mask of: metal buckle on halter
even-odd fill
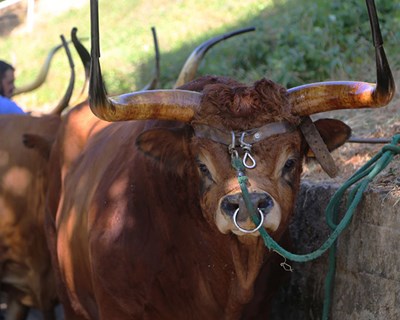
[[[200,138],[209,139],[213,141],[227,146],[232,159],[236,159],[239,158],[239,153],[236,147],[240,147],[243,151],[244,155],[242,162],[245,168],[250,169],[254,168],[257,164],[255,159],[252,155],[251,151],[253,143],[257,143],[272,136],[289,132],[295,131],[295,126],[285,121],[268,123],[258,128],[252,128],[252,129],[236,133],[234,131],[230,131],[231,138],[228,131],[200,123],[192,124],[195,131],[195,135]],[[239,143],[237,145],[235,140],[238,139]]]
[[[254,158],[252,157],[251,152],[252,145],[248,143],[245,142],[244,139],[246,133],[244,132],[243,131],[241,137],[240,142],[240,146],[245,152],[245,154],[243,158],[243,164],[246,168],[251,169],[255,167],[256,166],[256,162]],[[246,163],[250,160],[250,164]]]
[[[232,140],[231,144],[229,144],[228,148],[229,154],[230,154],[232,159],[240,157],[239,156],[238,151],[236,149],[236,139],[235,134],[232,130],[231,133]]]
[[[251,154],[251,150],[252,146],[251,144],[245,142],[244,140],[246,133],[247,132],[242,132],[241,134],[239,147],[244,151],[244,154],[242,162],[245,167],[249,169],[251,169],[255,167],[256,166],[256,162],[254,158]],[[228,147],[229,154],[230,154],[232,158],[237,158],[239,157],[239,153],[236,149],[236,135],[234,131],[231,131],[231,136],[232,140]]]

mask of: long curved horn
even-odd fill
[[[63,47],[63,45],[61,44],[54,47],[50,50],[40,71],[36,79],[29,83],[20,87],[17,87],[14,91],[13,96],[32,91],[38,88],[43,84],[47,77],[51,63],[52,60],[57,51]]]
[[[155,72],[153,78],[142,90],[152,90],[156,88],[160,77],[160,55],[158,42],[157,35],[155,27],[152,27],[151,29],[153,37],[154,46],[155,50]]]
[[[74,46],[77,51],[82,63],[83,64],[86,78],[89,78],[90,72],[90,58],[91,60],[90,54],[88,51],[77,36],[77,31],[79,30],[75,27],[73,27],[71,31],[71,40]]]
[[[82,89],[78,97],[79,101],[86,100],[87,98],[87,93],[86,88],[88,87],[90,72],[90,58],[91,60],[90,54],[83,44],[82,43],[77,36],[77,31],[78,31],[76,27],[73,27],[71,31],[71,40],[79,56],[81,61],[84,68],[85,78]]]
[[[71,53],[69,49],[68,43],[66,41],[63,35],[60,36],[62,42],[62,46],[63,46],[66,52],[68,58],[70,69],[70,78],[68,86],[66,91],[63,97],[55,109],[52,110],[50,114],[59,115],[61,115],[62,111],[67,107],[71,98],[73,92],[75,80],[75,73],[74,64]]]
[[[342,109],[371,108],[386,106],[394,96],[395,90],[395,84],[391,70],[385,53],[376,10],[375,5],[373,0],[366,0],[370,22],[376,58],[377,80],[377,84],[362,82],[344,81],[334,82],[324,82],[305,85],[289,89],[288,91],[292,106],[292,113],[296,115],[305,116],[320,112]]]
[[[101,119],[108,121],[120,121],[142,119],[157,119],[183,121],[185,122],[190,121],[193,117],[196,109],[200,104],[202,95],[196,92],[180,90],[165,90],[143,91],[127,94],[112,98],[108,98],[104,85],[99,60],[100,55],[99,38],[98,0],[91,0],[91,68],[89,86],[89,99],[92,112]]]
[[[222,41],[230,38],[234,36],[256,30],[254,27],[249,27],[241,29],[228,33],[220,35],[206,41],[197,47],[195,49],[188,58],[185,63],[182,69],[174,86],[174,88],[181,86],[194,79],[199,66],[201,61],[204,57],[208,50],[218,43]]]

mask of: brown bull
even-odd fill
[[[61,196],[55,188],[49,190],[49,212],[47,230],[67,319],[239,319],[253,318],[266,319],[270,286],[276,277],[271,271],[271,258],[256,230],[264,227],[277,241],[281,240],[288,226],[299,187],[303,158],[308,148],[299,126],[311,114],[335,109],[384,106],[391,100],[394,92],[394,83],[382,46],[375,11],[370,10],[377,57],[378,80],[376,85],[358,82],[327,82],[303,86],[287,90],[269,80],[262,79],[249,86],[230,79],[219,77],[204,77],[185,85],[178,90],[170,90],[133,93],[110,99],[106,97],[99,65],[97,2],[92,0],[92,67],[90,87],[91,107],[95,114],[104,120],[121,122],[111,124],[89,137],[86,144],[59,183]],[[315,124],[329,148],[343,144],[349,135],[349,128],[340,122],[325,120]],[[236,177],[247,174],[251,202],[256,209],[261,224],[255,226],[243,199]],[[247,169],[235,170],[231,165],[231,157],[243,159]],[[62,150],[54,148],[50,159],[59,165]],[[367,1],[368,7],[374,9],[373,1]],[[320,146],[310,145],[316,153]],[[152,121],[124,121],[156,119]]]
[[[85,148],[88,142],[97,132],[110,124],[110,122],[103,121],[97,117],[91,112],[88,102],[85,101],[73,108],[63,117],[56,141],[53,147],[53,156],[50,165],[51,178],[49,187],[51,191],[48,201],[52,212],[56,211],[58,205],[60,193],[60,184],[64,179],[70,168]],[[211,39],[205,42],[195,49],[182,69],[176,84],[180,84],[192,79],[202,59],[207,51],[213,46],[221,41],[242,33],[254,30],[253,28],[246,28],[219,36]],[[154,78],[149,84],[145,86],[145,89],[152,89],[156,86],[159,76],[159,58],[157,41],[154,29],[153,34],[156,51],[156,70]],[[79,42],[76,42],[76,37],[73,37],[74,44],[81,58],[84,65],[90,64],[90,56]],[[50,225],[53,223],[53,217],[49,217]]]
[[[51,115],[36,117],[29,115],[0,115],[0,290],[7,293],[8,303],[6,318],[16,320],[25,319],[30,307],[35,307],[43,312],[45,319],[54,319],[53,308],[57,301],[56,287],[43,227],[44,218],[45,194],[48,179],[48,158],[50,151],[50,146],[54,139],[61,122],[60,113],[68,104],[72,94],[75,76],[72,59],[64,39],[63,44],[67,52],[71,68],[71,74],[70,81],[65,94]],[[23,136],[27,146],[35,145],[37,150],[27,149],[23,144]],[[36,140],[37,135],[42,139]]]

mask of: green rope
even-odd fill
[[[369,184],[381,171],[385,169],[392,160],[395,155],[400,154],[400,146],[398,146],[400,139],[400,134],[396,134],[392,139],[391,144],[385,146],[352,176],[348,180],[333,196],[326,209],[326,219],[327,223],[332,230],[336,228],[337,224],[339,205],[345,192],[350,186],[364,178],[364,180],[356,185],[349,193],[346,206],[348,211],[354,211],[361,200],[363,193]],[[336,261],[337,241],[335,241],[329,252],[329,269],[325,279],[324,300],[322,318],[322,320],[328,320],[331,307],[334,279],[335,281]]]
[[[268,248],[277,252],[284,257],[292,261],[301,262],[306,262],[317,258],[329,249],[336,240],[344,228],[349,224],[351,217],[351,213],[347,213],[338,226],[331,234],[324,244],[318,249],[311,253],[299,255],[300,254],[294,254],[281,247],[266,231],[264,228],[260,228],[259,231],[267,248]],[[241,189],[244,202],[250,213],[253,221],[255,225],[259,225],[260,221],[259,217],[255,214],[255,210],[252,204],[250,199],[249,194],[247,187],[247,183],[248,179],[245,175],[239,173],[238,178],[239,184]],[[235,167],[237,161],[235,159],[231,162],[237,170],[239,168]],[[242,172],[240,169],[238,172]]]
[[[306,262],[317,258],[331,248],[329,256],[329,270],[326,278],[324,306],[322,320],[328,319],[331,297],[336,265],[336,245],[337,239],[343,230],[347,227],[350,222],[355,210],[362,198],[363,193],[369,184],[377,174],[381,172],[391,161],[395,155],[400,153],[400,146],[398,146],[400,139],[400,134],[396,134],[393,138],[390,144],[384,146],[379,153],[372,158],[352,176],[339,188],[330,201],[325,211],[327,223],[332,231],[329,237],[321,247],[310,253],[301,255],[291,253],[283,248],[271,238],[264,228],[260,228],[259,231],[265,244],[270,250],[274,250],[287,259],[298,262]],[[252,204],[249,195],[247,187],[248,178],[244,173],[245,169],[240,158],[237,157],[232,159],[232,166],[237,170],[238,176],[238,180],[242,193],[243,199],[254,223],[258,225],[260,221]],[[339,206],[346,191],[354,184],[361,180],[350,192],[348,198],[346,212],[341,221],[337,224]]]

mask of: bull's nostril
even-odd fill
[[[268,197],[267,198],[259,202],[258,207],[261,210],[265,213],[266,212],[273,207],[273,202],[272,198]]]
[[[239,208],[244,209],[240,212],[244,213],[248,211],[245,206],[242,194],[238,193],[237,194],[229,195],[224,198],[221,203],[221,209],[228,216],[232,217]],[[265,193],[252,193],[248,196],[250,196],[250,200],[254,208],[258,210],[261,213],[265,215],[269,213],[274,204],[273,200],[269,194]],[[240,214],[240,219],[244,219],[247,217],[242,215],[244,214]]]
[[[228,197],[223,200],[221,204],[221,209],[229,216],[233,216],[235,212],[239,207],[239,204],[231,202],[233,200]]]

